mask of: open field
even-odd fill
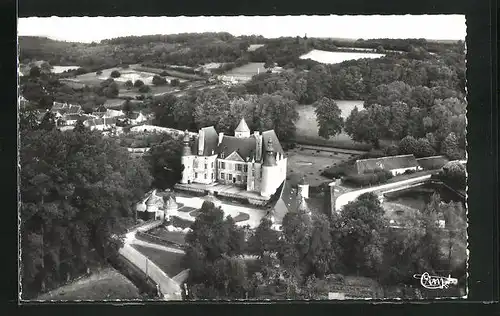
[[[343,131],[341,134],[326,140],[318,136],[318,125],[316,119],[315,109],[313,105],[300,105],[297,109],[299,114],[299,118],[296,124],[296,139],[306,138],[310,140],[316,140],[329,143],[332,147],[338,143],[340,147],[352,146],[355,144],[347,134]],[[341,115],[345,120],[356,106],[360,109],[363,107],[363,101],[351,101],[335,100],[341,111]]]
[[[238,77],[248,77],[250,78],[255,75],[258,74],[259,68],[261,72],[265,72],[264,63],[250,63],[239,67],[235,68],[225,73],[224,75]]]
[[[131,281],[114,269],[110,268],[106,268],[95,273],[88,277],[83,278],[73,283],[61,287],[52,291],[39,296],[36,300],[107,300],[130,299],[136,299],[140,298],[139,291]]]
[[[252,52],[250,51],[254,51],[261,47],[262,47],[266,44],[252,44],[248,47],[247,51]]]
[[[154,263],[170,277],[172,278],[183,270],[184,270],[181,264],[184,254],[163,251],[158,249],[137,245],[132,244],[132,247],[140,252],[147,257]]]
[[[351,156],[347,154],[335,154],[330,152],[322,151],[318,152],[315,150],[303,149],[305,150],[295,149],[287,152],[288,156],[287,177],[292,184],[296,184],[304,174],[311,187],[312,186],[317,186],[325,182],[330,182],[331,179],[321,176],[321,171],[335,163],[339,163],[347,159]]]
[[[52,66],[51,72],[56,74],[65,72],[66,71],[71,70],[75,70],[79,68],[79,66]]]
[[[313,50],[308,53],[299,57],[302,59],[310,59],[321,63],[330,64],[334,64],[339,63],[350,60],[369,58],[379,58],[385,56],[385,54],[371,53],[365,53],[359,52],[361,53],[349,52],[334,52],[318,50]]]

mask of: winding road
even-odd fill
[[[152,228],[162,223],[160,221],[156,221],[145,225],[128,232],[125,236],[123,247],[118,252],[125,257],[129,261],[146,274],[158,285],[164,300],[182,300],[181,289],[180,284],[171,278],[153,262],[132,246],[134,244],[155,248],[167,252],[184,253],[184,251],[177,249],[150,243],[138,240],[134,237],[137,231],[144,231]]]
[[[338,213],[342,208],[344,206],[354,200],[361,195],[365,193],[377,191],[394,189],[400,187],[409,185],[424,181],[431,178],[431,174],[409,179],[396,182],[372,187],[354,191],[348,192],[339,196],[336,200],[335,205],[335,209]]]

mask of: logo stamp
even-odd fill
[[[430,274],[426,272],[422,274],[415,274],[412,276],[416,279],[419,279],[422,286],[427,289],[445,289],[449,287],[451,285],[457,285],[458,283],[458,279],[454,278],[452,278],[450,274],[448,277],[437,276],[433,276],[429,275]]]

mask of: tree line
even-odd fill
[[[431,273],[444,270],[459,276],[462,283],[465,272],[466,243],[465,234],[465,212],[461,203],[453,202],[442,204],[438,195],[433,196],[427,207],[404,219],[406,229],[391,228],[378,198],[369,192],[345,206],[340,214],[327,215],[315,213],[308,215],[305,211],[289,212],[284,217],[281,231],[274,230],[269,219],[264,218],[254,232],[245,227],[237,227],[231,217],[224,218],[223,210],[206,201],[186,238],[187,248],[183,266],[191,270],[187,281],[188,291],[187,299],[311,299],[326,298],[329,291],[327,280],[336,280],[342,284],[343,275],[355,275],[373,278],[386,287],[404,284],[412,285],[412,275],[424,271]],[[447,229],[438,228],[438,220],[442,218],[446,218]]]
[[[135,224],[135,214],[134,205],[151,186],[152,180],[150,167],[144,159],[130,159],[128,152],[112,139],[103,137],[100,132],[90,132],[80,120],[73,131],[60,132],[55,127],[54,117],[49,111],[38,125],[34,112],[23,108],[20,114],[20,135],[21,139],[20,156],[20,200],[21,204],[20,215],[21,222],[20,233],[22,254],[20,259],[22,291],[24,299],[35,297],[40,293],[54,288],[85,273],[90,268],[103,265],[107,260],[115,257],[122,242],[119,236],[127,226]]]

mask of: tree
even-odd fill
[[[381,206],[377,196],[372,193],[366,193],[359,196],[355,201],[351,202],[344,206],[338,220],[340,221],[340,244],[343,250],[342,257],[345,266],[351,268],[351,272],[358,273],[368,276],[377,275],[381,268],[383,256],[383,246],[385,242],[384,232],[385,232],[387,225],[384,215],[385,211]]]
[[[122,75],[121,74],[118,70],[113,70],[110,75],[112,79],[113,78],[118,78]]]
[[[274,129],[278,138],[283,141],[291,139],[294,137],[296,128],[295,125],[299,117],[297,110],[298,105],[297,101],[288,99],[278,94],[263,94],[256,99],[254,118],[255,129],[262,131]]]
[[[335,267],[336,254],[334,253],[330,231],[331,229],[329,219],[323,214],[318,214],[313,217],[313,226],[310,241],[309,250],[306,257],[306,261],[309,268],[307,275],[312,274],[319,278],[322,278]]]
[[[125,86],[127,90],[130,90],[134,85],[132,81],[133,80],[128,80],[124,83],[124,87]]]
[[[159,97],[159,98],[153,100],[152,110],[154,114],[153,124],[159,126],[165,127],[176,128],[177,127],[177,123],[174,116],[175,105],[178,99],[175,95],[168,94]]]
[[[124,114],[128,117],[132,114],[133,110],[133,106],[132,102],[128,99],[126,99],[122,106],[122,110]]]
[[[78,133],[82,133],[88,130],[85,126],[83,120],[79,119],[76,123],[74,128],[74,132]]]
[[[414,153],[417,158],[423,157],[427,157],[435,155],[435,151],[431,145],[428,139],[425,138],[421,138],[417,140],[416,145],[416,149],[415,153]]]
[[[251,236],[248,241],[248,249],[251,254],[258,255],[261,259],[265,253],[273,253],[277,251],[278,247],[278,239],[279,235],[277,231],[272,228],[272,222],[268,219],[264,217],[261,220],[259,225]]]
[[[326,139],[333,137],[342,132],[343,124],[343,119],[341,116],[341,111],[335,101],[324,97],[314,103],[315,109],[316,118],[319,127],[318,134],[322,137]]]
[[[285,268],[291,271],[302,272],[307,269],[304,265],[306,257],[310,247],[310,241],[312,230],[312,222],[308,214],[303,211],[298,210],[297,212],[290,212],[285,215],[282,222],[282,237],[280,240],[280,249],[278,253],[278,257]]]
[[[272,60],[267,60],[264,64],[264,68],[267,69],[274,68],[275,64]]]
[[[149,86],[145,85],[141,85],[138,90],[141,93],[148,93],[152,90],[151,89]]]
[[[37,66],[35,66],[31,68],[29,73],[29,77],[33,78],[37,78],[41,76],[41,71],[39,67]]]
[[[170,84],[172,87],[176,87],[180,85],[180,80],[176,78],[175,78],[171,80],[170,79]]]
[[[26,108],[21,108],[19,112],[19,127],[20,131],[33,130],[37,128],[38,127],[37,114],[36,110],[34,108],[30,107],[24,107]]]
[[[374,144],[376,148],[380,147],[379,142],[380,139],[378,134],[380,131],[375,124],[369,112],[365,111],[358,111],[356,106],[351,112],[345,123],[345,131],[354,141],[359,142],[366,142]]]
[[[163,85],[167,83],[166,79],[158,75],[154,75],[152,80],[152,84],[157,86],[159,85]]]
[[[100,70],[99,69],[96,73],[97,77],[98,76],[102,75],[102,71]]]
[[[460,155],[458,147],[458,140],[455,134],[455,133],[452,132],[448,134],[448,136],[442,141],[441,146],[441,153],[451,159],[451,160],[460,159]]]
[[[134,82],[134,87],[139,88],[144,85],[144,82],[141,80],[139,79]]]
[[[465,166],[461,163],[457,161],[450,161],[444,165],[438,176],[439,179],[452,187],[465,192],[467,180],[467,175]]]
[[[68,276],[78,276],[85,271],[89,264],[115,256],[122,241],[112,236],[123,232],[124,224],[133,214],[132,206],[149,188],[151,179],[148,171],[140,160],[130,159],[128,153],[113,140],[103,138],[101,134],[92,132],[82,133],[70,131],[62,133],[56,130],[40,131],[24,133],[20,149],[21,169],[21,236],[23,253],[21,261],[26,269],[22,271],[23,295],[35,295],[44,287],[53,288],[62,282],[66,282]]]
[[[230,113],[230,109],[229,98],[226,91],[222,89],[212,89],[208,90],[200,91],[197,96],[195,102],[194,120],[198,128],[200,128],[213,125],[217,131],[228,132],[234,122],[229,122],[228,118]]]
[[[385,155],[388,156],[394,156],[399,154],[399,149],[397,145],[391,144],[385,150]]]
[[[152,146],[148,152],[144,157],[148,161],[151,173],[154,178],[152,183],[154,187],[161,189],[170,188],[182,178],[183,165],[181,163],[181,156],[183,144],[181,138],[175,137],[168,134],[165,134],[159,144]]]
[[[54,113],[50,111],[47,111],[43,117],[39,126],[39,128],[44,130],[49,131],[54,130],[56,127],[56,118]]]
[[[406,155],[409,154],[414,154],[417,152],[418,148],[418,143],[416,139],[412,136],[406,136],[400,141],[399,146],[399,150],[400,154]]]

